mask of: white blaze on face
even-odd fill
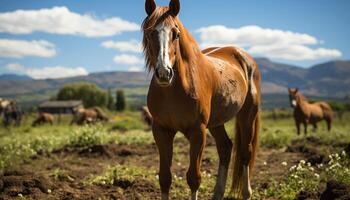
[[[172,67],[169,56],[169,42],[170,38],[169,38],[171,30],[171,28],[166,26],[162,24],[158,25],[156,28],[157,32],[158,30],[159,44],[160,48],[159,51],[157,63],[157,67],[159,68],[159,73],[163,73],[166,69],[168,71]]]
[[[296,107],[297,103],[296,100],[293,99],[292,102],[292,106]]]

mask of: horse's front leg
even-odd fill
[[[170,188],[172,181],[171,167],[172,163],[173,149],[173,142],[176,131],[174,131],[164,128],[160,126],[156,123],[154,122],[152,127],[153,131],[153,135],[157,146],[158,148],[160,161],[159,168],[159,182],[161,190],[161,200],[168,200],[169,198],[169,194]]]
[[[187,182],[191,190],[191,199],[193,200],[197,200],[197,192],[201,182],[201,173],[200,171],[202,158],[203,150],[205,145],[206,135],[206,126],[203,124],[190,130],[186,133],[187,136],[190,142],[190,164],[189,168],[187,172]]]

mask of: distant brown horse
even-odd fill
[[[177,131],[183,132],[190,144],[190,164],[187,173],[187,182],[192,192],[191,196],[193,200],[197,199],[197,193],[201,180],[201,174],[200,170],[203,151],[206,139],[206,129],[208,128],[215,139],[220,160],[216,185],[214,190],[213,199],[222,199],[224,195],[232,148],[232,143],[225,130],[224,124],[236,116],[236,133],[234,149],[233,180],[231,191],[245,199],[249,199],[251,195],[250,179],[257,149],[257,140],[259,131],[260,85],[261,76],[257,65],[251,57],[240,49],[235,47],[213,47],[201,51],[195,40],[185,28],[177,16],[180,10],[180,0],[171,0],[169,7],[157,7],[154,0],[146,0],[145,8],[148,15],[143,24],[143,47],[148,70],[154,72],[149,89],[147,100],[148,107],[153,117],[153,123],[152,128],[154,137],[160,156],[159,181],[163,200],[169,199],[169,192],[172,180],[171,170],[173,151],[173,140]]]
[[[49,124],[53,125],[54,120],[54,116],[52,114],[48,113],[46,113],[40,112],[37,118],[33,121],[32,125],[33,127],[44,124],[48,123]]]
[[[150,126],[152,126],[152,120],[153,122],[152,116],[149,111],[148,107],[147,106],[143,106],[141,109],[141,113],[143,121]]]
[[[75,123],[79,125],[88,124],[93,124],[100,121],[105,122],[109,120],[108,118],[99,107],[92,107],[94,108],[87,109],[81,108],[75,111],[73,118],[70,124],[72,125]]]
[[[321,102],[309,103],[306,98],[302,95],[298,89],[298,88],[292,89],[294,88],[290,88],[288,89],[289,93],[289,97],[291,105],[294,109],[294,117],[298,136],[300,133],[300,124],[304,124],[304,133],[306,136],[307,132],[307,126],[308,124],[312,124],[314,128],[314,130],[317,130],[317,123],[322,120],[325,120],[327,123],[328,131],[330,131],[333,117],[333,112],[330,106],[325,102]]]

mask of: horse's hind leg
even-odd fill
[[[307,122],[304,122],[304,135],[307,135],[307,126],[308,126]]]
[[[258,105],[247,102],[246,103],[238,114],[236,120],[236,136],[234,146],[234,164],[232,192],[235,192],[238,196],[242,195],[244,200],[251,199],[252,191],[250,183],[251,169],[253,168],[257,146],[257,140],[259,128],[259,109]]]
[[[190,165],[186,175],[187,175],[187,182],[191,190],[191,199],[193,200],[197,200],[197,192],[201,182],[201,174],[200,170],[202,158],[202,156],[205,144],[206,136],[206,128],[204,124],[203,124],[198,127],[194,127],[193,129],[188,131],[186,134],[190,142]]]
[[[329,131],[331,131],[332,125],[332,120],[329,118],[326,119],[327,125],[328,132]]]
[[[297,130],[297,135],[300,135],[300,122],[297,121],[295,122]]]
[[[232,148],[232,142],[228,136],[225,129],[224,125],[221,126],[209,129],[211,134],[212,134],[216,142],[216,145],[220,160],[219,163],[218,173],[215,187],[214,191],[213,200],[219,200],[223,199],[223,198],[225,191],[228,169],[230,161]]]
[[[313,132],[316,132],[318,128],[317,125],[317,123],[313,123]]]
[[[174,137],[176,132],[165,129],[159,126],[155,123],[154,123],[152,128],[153,130],[153,134],[156,144],[158,148],[160,161],[159,170],[159,182],[161,190],[161,199],[164,200],[168,200],[169,198],[169,193],[172,180],[171,170],[173,151],[173,143]]]

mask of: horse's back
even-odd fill
[[[246,97],[244,94],[250,95],[248,91],[252,92],[252,96],[256,97],[256,91],[259,86],[254,83],[252,79],[252,75],[257,67],[254,61],[247,53],[240,49],[235,47],[212,47],[202,51],[212,63],[218,75],[219,88],[215,92],[212,101],[212,105],[210,121],[210,125],[214,126],[223,124],[229,120],[239,112],[245,101]],[[259,74],[258,70],[255,71]]]
[[[330,105],[326,102],[318,102],[318,104],[321,108],[323,112],[325,118],[332,118],[333,116],[333,111]]]

